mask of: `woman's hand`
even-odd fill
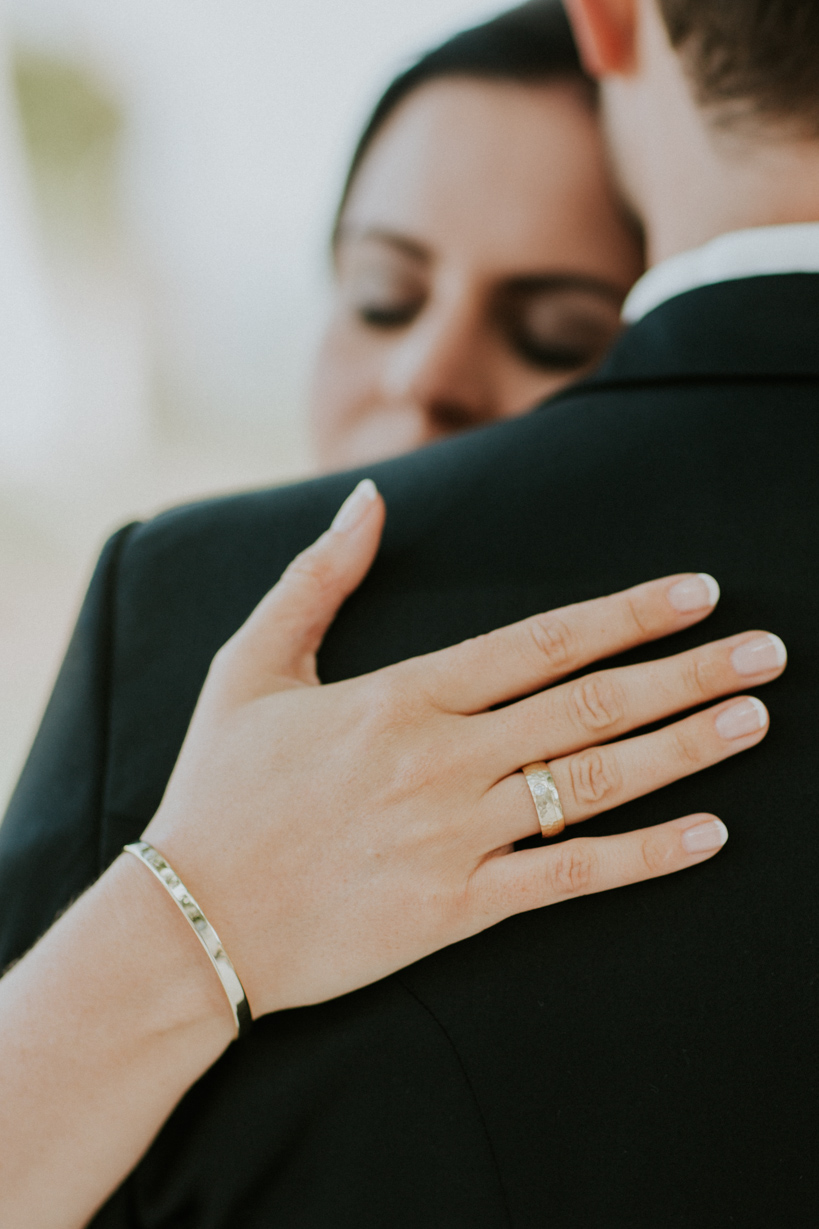
[[[363,484],[345,505],[331,530],[298,559],[214,662],[166,795],[145,836],[168,858],[219,933],[244,983],[254,1015],[342,995],[517,912],[681,869],[711,856],[725,840],[725,828],[712,815],[694,815],[646,830],[513,852],[513,842],[540,830],[521,764],[549,760],[570,825],[756,744],[766,733],[768,715],[758,700],[730,700],[648,734],[621,738],[637,728],[781,673],[785,651],[778,638],[752,632],[663,660],[559,681],[601,658],[691,625],[708,614],[718,596],[714,582],[690,574],[653,582],[615,596],[555,611],[449,649],[333,686],[319,687],[314,656],[341,602],[363,579],[377,550],[385,509],[372,484]],[[165,890],[136,859],[124,854],[0,982],[0,1221],[5,1229],[79,1229],[137,1162],[181,1097],[230,1045],[235,1027],[225,994],[193,932]]]
[[[512,843],[540,831],[521,765],[548,760],[570,826],[755,745],[767,733],[768,715],[758,699],[730,699],[647,734],[621,738],[640,727],[777,676],[785,665],[785,648],[777,637],[753,631],[651,663],[594,672],[569,682],[559,681],[599,660],[688,626],[709,614],[719,593],[711,579],[687,574],[645,584],[620,594],[550,612],[465,643],[352,680],[321,687],[316,672],[316,652],[340,605],[364,577],[377,551],[385,509],[372,483],[361,483],[328,532],[294,562],[244,626],[216,656],[162,805],[145,833],[185,882],[222,938],[247,991],[254,1016],[350,992],[515,913],[686,868],[712,856],[727,839],[726,828],[711,815],[696,815],[616,837],[582,838],[515,853]]]

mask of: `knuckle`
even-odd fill
[[[571,666],[578,657],[578,648],[576,634],[565,621],[552,615],[541,615],[529,621],[528,628],[537,656],[552,670],[563,670]]]
[[[653,877],[662,873],[665,867],[667,859],[667,850],[663,843],[655,836],[649,835],[641,841],[641,857],[643,868],[647,876]]]
[[[683,671],[683,682],[686,694],[698,700],[709,699],[715,693],[716,673],[715,664],[702,654],[696,654],[685,663]]]
[[[570,764],[570,777],[572,793],[578,808],[582,810],[591,807],[599,807],[611,801],[620,791],[621,785],[619,772],[616,761],[612,755],[605,756],[596,748],[572,757]]]
[[[624,703],[621,690],[615,683],[610,674],[599,673],[585,677],[572,685],[569,694],[570,712],[575,721],[582,729],[597,733],[614,727],[622,720]]]
[[[698,768],[702,765],[705,758],[702,744],[696,732],[696,728],[684,723],[675,729],[674,738],[674,750],[677,761],[688,767]]]
[[[651,635],[655,626],[655,620],[651,619],[648,612],[633,593],[626,598],[626,606],[629,617],[638,635],[644,637]]]
[[[556,895],[571,895],[581,893],[588,890],[595,876],[597,869],[597,857],[593,846],[589,840],[577,839],[566,842],[554,850],[555,855],[549,865],[549,877],[550,887]]]
[[[381,718],[388,716],[392,718],[398,717],[404,709],[406,704],[406,689],[392,671],[384,670],[373,675],[368,682],[367,699],[371,713]]]
[[[398,671],[388,668],[373,675],[368,681],[362,699],[365,726],[369,732],[368,737],[382,737],[396,734],[417,722],[418,714],[418,698]]]

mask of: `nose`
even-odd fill
[[[423,415],[428,440],[487,422],[499,416],[491,370],[491,338],[483,324],[479,305],[473,296],[464,296],[456,301],[428,307],[395,350],[383,375],[384,392],[388,401],[394,404],[410,405]]]

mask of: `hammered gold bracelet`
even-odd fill
[[[217,934],[204,915],[200,907],[171,867],[152,845],[143,840],[124,846],[124,851],[137,857],[154,875],[169,893],[193,929],[205,950],[220,980],[229,1002],[236,1026],[238,1038],[244,1037],[249,1030],[252,1023],[250,1008],[240,979]]]

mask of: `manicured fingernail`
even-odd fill
[[[719,713],[715,721],[716,728],[721,737],[727,740],[733,739],[755,733],[766,726],[768,718],[767,709],[757,698],[745,698]]]
[[[787,650],[782,640],[777,635],[767,634],[738,646],[732,653],[731,660],[733,667],[738,674],[745,676],[757,675],[784,666],[787,660]]]
[[[685,850],[692,854],[707,852],[721,848],[726,842],[728,838],[728,831],[724,823],[717,818],[700,824],[686,830],[682,836],[682,843]]]
[[[716,580],[708,574],[702,573],[684,579],[675,583],[669,590],[667,596],[672,606],[681,613],[686,613],[714,607],[720,598],[720,589]]]
[[[375,483],[370,478],[362,479],[340,507],[331,525],[331,530],[335,532],[349,532],[357,527],[378,495]]]

